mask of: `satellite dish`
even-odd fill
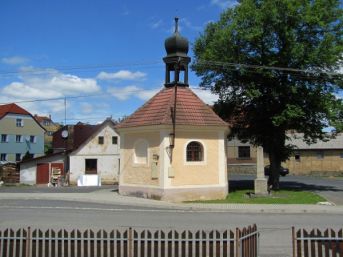
[[[62,138],[64,139],[68,138],[68,134],[69,136],[68,130],[63,130],[61,134]]]

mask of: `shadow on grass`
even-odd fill
[[[300,183],[302,182],[288,181],[280,181],[280,189],[288,190],[293,191],[328,191],[339,192],[343,192],[343,190],[336,187],[330,186],[326,186],[310,184]],[[229,192],[233,192],[239,190],[250,190],[254,191],[254,180],[229,180]]]

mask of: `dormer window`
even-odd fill
[[[104,137],[103,136],[99,136],[98,139],[98,144],[102,144],[100,145],[104,144]]]

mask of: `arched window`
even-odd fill
[[[134,163],[139,164],[147,164],[148,158],[148,142],[144,140],[140,140],[136,142],[134,148]]]
[[[195,141],[191,141],[187,146],[186,153],[187,157],[187,161],[190,162],[203,161],[203,147],[201,143]]]

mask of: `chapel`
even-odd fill
[[[188,55],[189,41],[181,35],[178,28],[178,18],[175,18],[175,32],[165,40],[166,55],[163,59],[165,66],[165,86],[154,96],[116,127],[121,139],[120,144],[121,153],[120,158],[119,194],[147,198],[158,199],[175,202],[193,200],[221,199],[226,197],[228,189],[226,146],[226,139],[229,132],[228,124],[224,121],[189,88],[188,79],[188,67],[191,59]]]

